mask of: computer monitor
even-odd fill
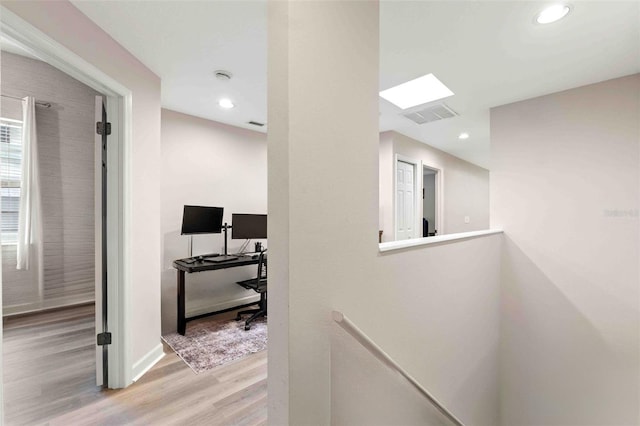
[[[232,214],[232,239],[262,239],[267,238],[267,214]]]
[[[182,235],[202,234],[207,234],[222,233],[223,208],[219,207],[212,207],[184,205],[183,218],[181,232]]]

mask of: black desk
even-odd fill
[[[185,303],[185,273],[193,273],[231,268],[249,265],[254,265],[258,264],[258,258],[253,259],[251,255],[233,255],[238,257],[238,259],[229,261],[216,263],[206,261],[191,263],[186,263],[182,260],[177,260],[173,262],[173,266],[178,270],[177,285],[177,317],[178,333],[184,336],[186,329],[186,323],[195,318],[186,318]],[[200,314],[197,318],[201,317]]]

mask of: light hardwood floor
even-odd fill
[[[95,386],[94,339],[94,308],[91,305],[4,320],[4,391],[5,424],[9,426],[39,424],[64,425],[122,425],[126,424],[153,425],[266,425],[267,371],[267,352],[263,351],[240,360],[197,375],[166,345],[165,357],[137,382],[126,389],[104,391]]]

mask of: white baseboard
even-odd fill
[[[139,379],[148,371],[158,362],[164,357],[163,345],[160,343],[150,351],[141,359],[135,363],[132,370],[133,382],[135,382]]]
[[[95,299],[84,296],[74,297],[60,298],[31,303],[3,307],[3,316],[6,317],[31,313],[35,313],[52,309],[71,307],[84,304],[95,303]]]

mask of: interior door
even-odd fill
[[[399,160],[398,159],[396,169],[396,240],[400,240],[412,238],[416,236],[416,231],[415,208],[416,204],[415,183],[414,178],[416,165]]]
[[[107,160],[107,116],[103,96],[96,96],[95,103],[95,120],[96,124],[95,145],[95,254],[95,320],[96,336],[104,336],[107,331],[107,275],[106,224],[107,167]],[[97,338],[96,343],[96,385],[101,386],[108,386],[108,379],[107,346]]]

